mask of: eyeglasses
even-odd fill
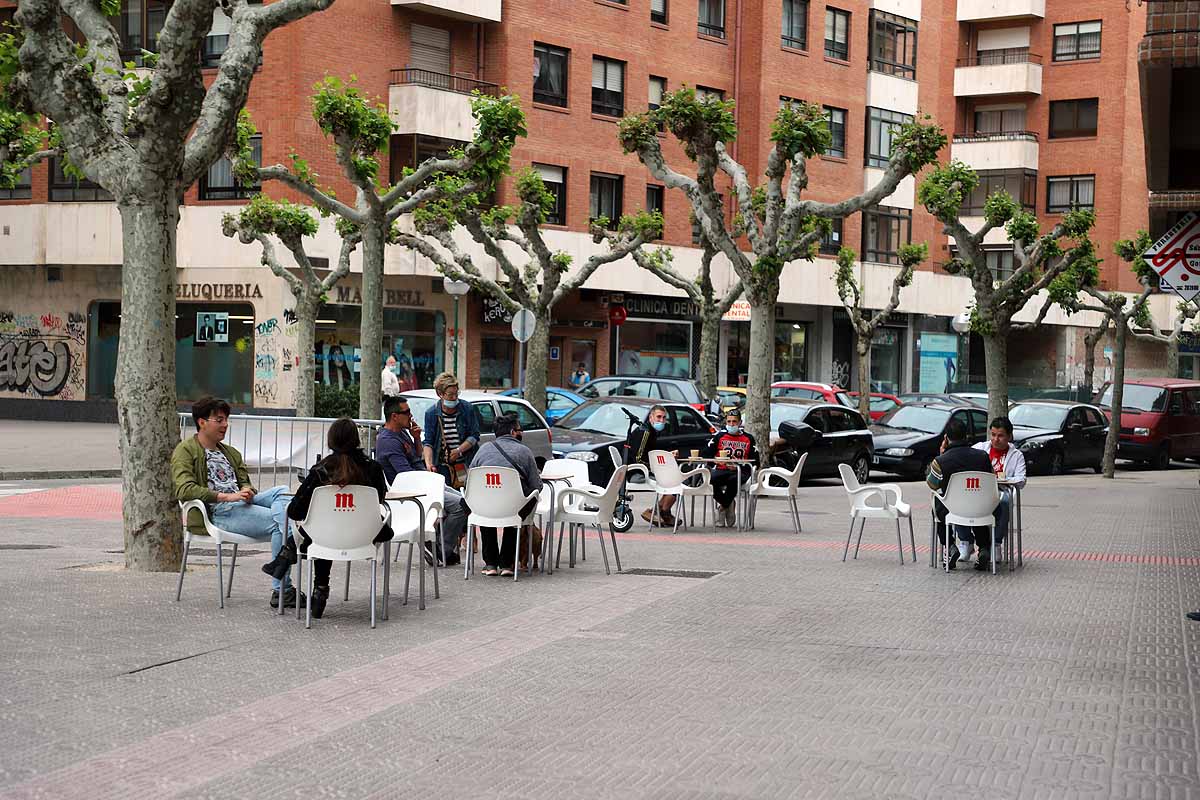
[[[210,416],[206,418],[209,422],[219,424],[228,421],[228,417],[223,415],[216,416]]]
[[[398,415],[405,416],[411,416],[411,409],[404,409],[402,410],[397,410],[393,412]]]

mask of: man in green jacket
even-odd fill
[[[192,414],[198,433],[177,445],[172,455],[171,465],[175,499],[179,501],[202,500],[207,506],[212,524],[223,530],[262,539],[270,538],[273,558],[280,551],[286,529],[286,511],[289,500],[287,486],[278,486],[259,492],[252,486],[241,455],[236,449],[222,442],[227,432],[230,407],[226,401],[209,396],[199,400],[193,405]],[[274,579],[270,606],[277,608],[281,589],[285,607],[295,607],[298,592],[290,584],[290,575],[282,580]],[[188,516],[188,528],[194,534],[207,535],[200,514],[193,509]]]

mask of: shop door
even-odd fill
[[[559,384],[566,388],[579,388],[568,383],[580,362],[584,365],[585,373],[593,379],[596,377],[596,341],[591,339],[573,339],[571,343],[570,357],[564,361],[563,368],[566,383]]]

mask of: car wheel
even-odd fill
[[[1063,472],[1064,460],[1061,452],[1056,452],[1052,454],[1048,467],[1048,475],[1061,475]]]
[[[852,470],[860,484],[866,484],[869,478],[870,466],[870,459],[864,454],[860,454],[852,461]]]
[[[1153,467],[1158,470],[1165,470],[1170,468],[1171,460],[1170,449],[1169,444],[1163,444],[1157,453],[1152,463]]]

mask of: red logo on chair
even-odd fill
[[[336,493],[334,497],[335,499],[335,510],[354,510],[354,495],[350,493]]]
[[[981,490],[980,479],[975,477],[967,477],[966,480],[966,490]]]
[[[657,463],[665,465],[666,462],[665,457],[665,456],[661,455],[657,455]]]
[[[498,473],[485,473],[485,488],[501,488],[501,475]]]

